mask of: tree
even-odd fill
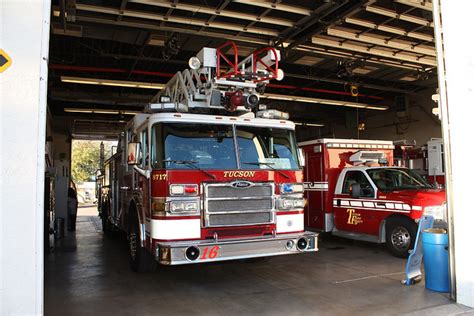
[[[93,181],[97,170],[99,169],[100,159],[100,141],[92,141],[74,140],[72,146],[72,178],[74,182],[80,182]],[[105,154],[105,159],[111,156],[112,146],[115,146],[116,142],[104,142]]]

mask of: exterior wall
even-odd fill
[[[436,0],[433,3],[437,31],[441,31],[439,24],[437,4],[441,2],[441,15],[444,44],[444,65],[442,59],[438,60],[440,79],[440,97],[442,102],[443,126],[443,136],[445,145],[446,161],[446,178],[448,205],[448,214],[450,222],[450,246],[451,264],[455,272],[455,290],[457,302],[474,308],[474,258],[472,251],[474,213],[472,209],[472,180],[474,176],[474,170],[471,166],[472,150],[468,139],[473,135],[474,99],[474,94],[472,86],[472,79],[474,75],[474,43],[460,34],[464,34],[474,28],[474,20],[471,15],[474,10],[474,1],[463,1],[461,8],[458,1]],[[442,52],[439,41],[437,41],[438,55]],[[445,65],[445,78],[442,67]],[[436,33],[439,40],[440,34]]]
[[[12,64],[6,71],[0,74],[0,216],[0,315],[22,315],[41,314],[43,310],[43,214],[45,154],[46,106],[47,78],[47,63],[49,44],[50,1],[40,0],[0,0],[0,46],[12,59]]]

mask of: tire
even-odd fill
[[[102,209],[101,212],[102,228],[104,235],[111,236],[113,235],[114,231],[115,231],[113,226],[108,219],[109,213],[109,203],[105,203],[103,207],[100,209]]]
[[[405,218],[393,218],[388,221],[386,225],[386,239],[387,247],[391,254],[397,257],[402,258],[407,258],[409,255],[409,250],[413,249],[416,237],[417,226],[411,219]]]
[[[146,248],[140,245],[140,239],[139,234],[140,234],[138,218],[135,212],[131,212],[130,215],[130,220],[128,234],[129,251],[129,255],[130,265],[133,271],[140,273],[152,272],[156,270],[158,265],[157,261],[151,255]]]

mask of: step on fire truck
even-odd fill
[[[106,161],[99,177],[100,196],[99,209],[105,234],[116,228],[128,234],[131,267],[137,271],[150,271],[158,264],[173,265],[313,252],[317,250],[317,233],[304,232],[302,156],[295,141],[294,126],[286,113],[270,110],[259,104],[260,95],[270,79],[281,79],[282,71],[278,69],[279,51],[273,48],[265,48],[257,51],[239,63],[237,48],[234,43],[228,42],[217,48],[204,48],[189,61],[190,68],[175,75],[145,109],[147,113],[136,115],[120,136],[117,153]]]
[[[422,215],[432,215],[442,223],[446,216],[446,199],[444,191],[434,188],[415,172],[406,168],[393,166],[393,142],[387,141],[338,139],[319,139],[298,144],[304,151],[306,159],[305,176],[305,196],[308,200],[305,212],[305,226],[318,231],[331,232],[335,235],[353,239],[386,244],[392,254],[399,257],[407,257],[414,244],[418,222]]]

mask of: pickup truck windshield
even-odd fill
[[[415,172],[409,169],[403,168],[375,168],[366,170],[367,173],[373,181],[378,188],[382,191],[412,190],[423,189],[428,189],[432,188],[422,177]]]
[[[194,123],[157,123],[152,128],[151,157],[152,168],[183,169],[190,169],[195,168],[221,170],[244,169],[290,170],[299,168],[297,160],[296,144],[293,131],[279,128],[255,127]]]

